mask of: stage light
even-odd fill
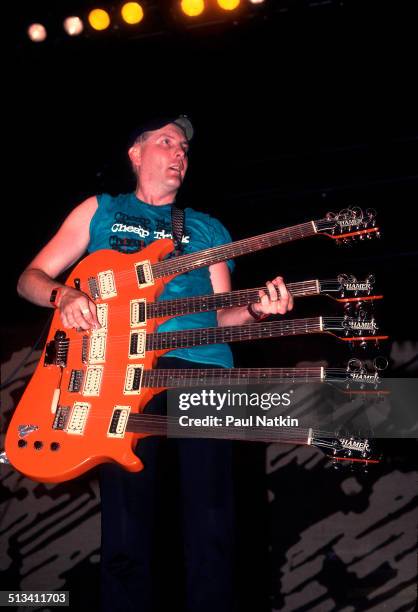
[[[73,36],[79,35],[83,31],[84,27],[82,20],[78,17],[74,16],[70,16],[72,17],[67,17],[64,21],[63,25],[64,29],[68,35]]]
[[[42,24],[36,23],[34,23],[29,26],[27,30],[27,33],[30,39],[34,42],[41,42],[45,40],[47,36],[47,33],[45,28]]]
[[[248,0],[251,2],[249,3],[255,4],[259,4],[264,3],[265,0]]]
[[[104,30],[108,28],[110,24],[110,19],[109,15],[105,10],[101,9],[93,9],[88,16],[88,20],[92,28],[96,30],[100,31]]]
[[[240,3],[240,0],[217,0],[219,6],[224,10],[232,11],[238,7]]]
[[[128,2],[123,5],[121,9],[121,15],[125,22],[132,25],[141,22],[144,16],[144,13],[141,5],[136,2]]]
[[[205,6],[203,0],[182,0],[181,5],[182,11],[188,16],[192,17],[200,15],[204,10]]]

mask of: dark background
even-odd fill
[[[401,2],[389,6],[375,2],[311,3],[275,1],[252,13],[244,10],[220,23],[187,29],[177,14],[166,9],[176,3],[153,3],[148,36],[123,28],[105,33],[88,33],[79,39],[66,38],[59,32],[60,16],[76,11],[78,3],[64,2],[58,14],[54,2],[22,3],[17,15],[11,57],[12,78],[6,94],[10,108],[3,127],[12,134],[6,160],[13,162],[5,180],[12,193],[2,207],[8,219],[3,238],[13,256],[6,277],[10,321],[30,320],[39,311],[16,299],[14,288],[18,274],[53,233],[74,205],[93,193],[129,191],[134,185],[127,160],[127,142],[133,127],[151,115],[176,112],[189,114],[196,128],[189,172],[178,201],[216,215],[237,239],[322,216],[350,205],[376,208],[384,239],[379,242],[340,250],[325,239],[315,239],[238,260],[234,287],[253,286],[280,273],[288,280],[331,277],[340,272],[376,273],[379,290],[386,295],[384,326],[393,338],[416,338],[413,303],[416,256],[417,145],[416,42],[408,30],[410,19]],[[24,29],[35,15],[51,28],[47,42],[36,45],[25,39]]]
[[[406,10],[413,3],[346,2],[266,1],[266,7],[220,19],[214,9],[208,25],[188,29],[167,1],[153,4],[152,19],[139,35],[122,28],[102,34],[89,33],[80,39],[68,39],[59,33],[56,2],[24,2],[14,9],[11,45],[7,56],[11,76],[4,94],[7,107],[3,115],[6,148],[2,155],[8,162],[5,183],[10,189],[1,207],[6,218],[4,228],[3,288],[7,313],[2,322],[4,360],[19,346],[27,346],[36,341],[50,313],[20,300],[14,291],[18,275],[76,204],[94,193],[130,191],[134,186],[127,158],[127,141],[133,128],[151,115],[188,113],[196,129],[187,178],[178,201],[218,217],[236,240],[322,216],[352,205],[377,209],[383,239],[340,249],[325,238],[315,238],[238,259],[234,280],[234,288],[257,286],[280,273],[289,281],[334,277],[346,271],[361,279],[368,273],[376,274],[378,291],[386,297],[378,309],[380,326],[391,338],[378,352],[393,357],[393,346],[417,340],[415,293],[417,265],[416,229],[418,189],[417,154],[418,135],[416,81],[417,44],[412,15]],[[234,347],[238,366],[292,366],[302,361],[326,360],[333,365],[343,365],[350,353],[333,338],[315,337],[255,343]],[[260,531],[248,529],[248,517],[264,517],[260,502],[264,494],[263,448],[238,456],[241,469],[240,494],[246,505],[241,524],[247,526],[249,552],[260,558]],[[324,297],[298,301],[293,316],[316,315],[336,310]],[[36,46],[25,39],[24,30],[34,17],[51,27],[47,42]],[[413,455],[411,444],[387,442],[392,465],[409,465]],[[266,592],[261,570],[253,579],[260,584],[247,599],[248,609],[263,609],[257,593]],[[390,365],[392,375],[417,372],[408,354]],[[62,16],[78,10],[79,3],[59,2]],[[373,357],[374,349],[362,354]]]

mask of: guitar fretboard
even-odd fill
[[[164,300],[147,304],[147,318],[156,318],[170,316],[181,315],[193,312],[202,312],[237,306],[243,306],[260,301],[259,290],[267,291],[266,287],[254,288],[202,296],[196,296],[185,298],[179,298],[171,300]],[[319,294],[319,281],[315,280],[287,284],[288,290],[296,297],[315,295]]]
[[[275,246],[311,236],[317,234],[314,222],[310,221],[305,223],[267,233],[250,238],[244,239],[227,244],[173,258],[166,261],[155,263],[152,267],[153,274],[155,278],[159,278],[185,272],[203,267],[235,257]]]
[[[147,370],[143,371],[142,383],[143,387],[162,388],[195,387],[201,385],[208,385],[249,384],[283,382],[311,382],[323,380],[325,370],[321,367],[313,367],[309,368],[209,368],[187,369],[161,369]],[[346,371],[342,369],[333,369],[337,373],[344,379],[346,375]]]
[[[322,332],[322,321],[321,317],[294,320],[232,326],[189,329],[175,332],[160,332],[148,334],[146,340],[146,350],[160,350],[230,342],[259,339],[271,337],[297,335],[308,333]]]

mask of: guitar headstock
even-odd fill
[[[382,455],[376,450],[374,442],[368,438],[358,437],[350,435],[338,434],[333,438],[316,437],[315,433],[312,437],[312,444],[320,449],[331,461],[333,466],[337,469],[341,467],[352,470],[360,468],[367,472],[367,465],[381,463]]]
[[[347,304],[354,303],[358,303],[382,299],[384,296],[374,293],[375,279],[374,275],[370,274],[360,281],[352,274],[341,274],[335,279],[319,281],[320,289],[320,293],[328,296],[339,302]]]
[[[328,212],[325,218],[315,222],[313,222],[317,233],[321,233],[335,240],[340,243],[347,244],[356,239],[362,240],[380,236],[379,228],[376,225],[376,218],[377,214],[374,209],[367,209],[364,211],[359,207],[346,208],[337,213]]]
[[[388,335],[382,335],[379,331],[379,327],[374,315],[368,315],[366,308],[359,308],[353,315],[347,314],[343,317],[322,317],[323,331],[331,334],[339,339],[347,342],[358,343],[362,346],[366,346],[367,342],[374,341],[377,345],[379,341],[388,339]]]
[[[381,382],[380,373],[385,370],[388,364],[386,357],[378,356],[373,361],[371,366],[366,365],[363,361],[357,358],[353,358],[349,360],[345,369],[341,368],[325,368],[325,380],[332,382],[343,382],[346,389],[354,392],[358,389],[362,390],[371,388],[376,390]]]

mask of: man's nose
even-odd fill
[[[179,145],[176,149],[175,153],[176,157],[183,159],[185,158],[186,154],[186,153],[182,147],[180,146]]]

